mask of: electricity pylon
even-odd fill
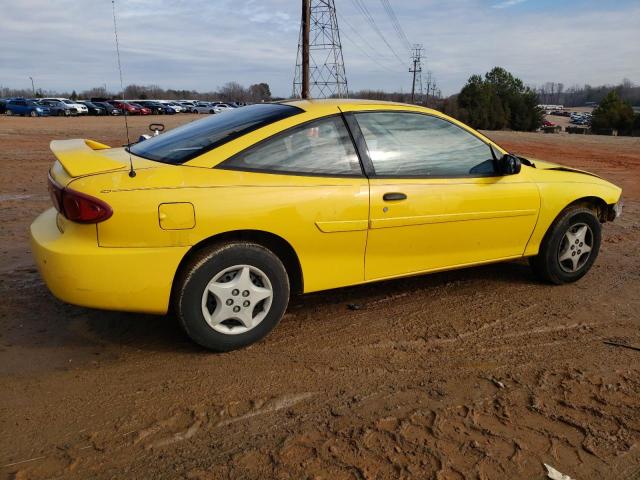
[[[415,103],[416,92],[418,92],[419,98],[421,101],[423,98],[422,69],[422,58],[423,46],[419,44],[415,44],[412,48],[412,53],[411,57],[412,65],[409,69],[409,72],[413,74],[412,83],[411,103]]]
[[[293,86],[293,96],[303,98],[327,98],[334,97],[343,98],[348,96],[348,89],[334,0],[302,0],[302,18],[296,65]]]

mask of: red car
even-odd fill
[[[139,115],[143,114],[142,111],[142,107],[141,107],[131,103],[113,100],[113,101],[108,102],[115,107],[119,109],[126,115]],[[151,112],[147,109],[149,113]]]
[[[548,120],[544,120],[543,122],[543,126],[546,127],[553,127],[557,126],[557,124],[552,122]]]
[[[139,104],[135,103],[130,103],[130,105],[131,105],[138,108],[140,110],[140,114],[143,115],[149,115],[153,113],[151,109],[147,107],[145,107]]]

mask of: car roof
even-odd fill
[[[364,99],[310,99],[308,100],[294,99],[292,100],[285,100],[278,103],[295,106],[306,111],[312,111],[317,108],[322,108],[322,106],[335,105],[339,107],[368,106],[378,106],[383,107],[387,106],[419,108],[424,108],[417,105],[403,103],[378,100]]]

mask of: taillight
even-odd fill
[[[57,210],[62,213],[62,192],[63,188],[52,178],[49,173],[48,180],[48,190],[53,204],[56,209]]]
[[[110,206],[101,200],[91,196],[60,185],[49,174],[48,183],[49,192],[55,207],[65,218],[74,222],[81,223],[98,223],[106,220],[112,216],[113,212]]]

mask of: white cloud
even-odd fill
[[[499,3],[492,5],[492,9],[493,8],[499,9],[506,8],[520,4],[525,2],[527,0],[506,0]]]

